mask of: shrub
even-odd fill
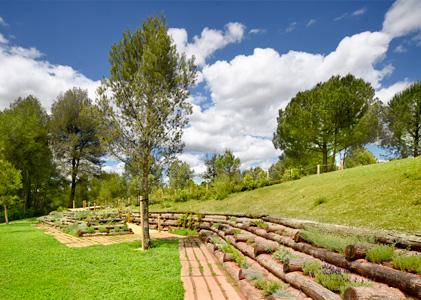
[[[168,231],[170,232],[170,233],[179,235],[188,236],[197,236],[198,234],[196,230],[184,228],[179,228],[181,229],[176,229]]]
[[[96,233],[95,232],[95,231],[94,227],[90,226],[88,228],[87,226],[86,232],[90,234]]]
[[[99,226],[99,231],[100,233],[104,233],[108,232],[107,228],[104,226],[100,227]]]
[[[269,280],[262,278],[260,278],[256,280],[255,284],[258,289],[262,290],[262,294],[265,296],[269,296],[275,293],[281,287],[279,283]]]
[[[324,232],[318,229],[312,228],[308,228],[300,233],[304,240],[309,241],[315,245],[331,250],[331,251],[343,253],[347,245],[354,244],[369,244],[374,242],[373,239],[357,235],[352,235],[340,234],[336,233]]]
[[[315,199],[314,203],[314,207],[315,207],[328,202],[328,199],[325,197],[319,197]]]
[[[369,249],[367,252],[366,257],[367,260],[374,263],[379,263],[392,260],[392,259],[394,255],[394,247],[390,245],[380,245]]]
[[[233,259],[239,266],[243,268],[248,268],[246,258],[242,255],[240,251],[239,251],[231,245],[225,243],[220,249],[225,253],[230,253],[233,258]]]
[[[259,228],[266,229],[268,228],[268,225],[263,221],[259,219],[252,221],[252,225],[253,224]]]
[[[320,262],[316,261],[306,261],[303,265],[302,267],[304,274],[314,277],[319,273],[322,271],[322,266]]]
[[[296,256],[289,251],[285,249],[280,249],[273,253],[272,257],[275,259],[281,261],[279,262],[284,262],[287,260],[289,260],[296,257]]]
[[[415,255],[409,256],[399,255],[394,257],[393,258],[393,264],[394,268],[400,269],[402,271],[410,272],[414,272],[420,274],[421,274],[421,255]]]

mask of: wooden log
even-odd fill
[[[241,234],[234,236],[235,241],[238,242],[247,242],[249,240],[254,240],[255,236],[249,233],[245,233]]]
[[[224,261],[223,265],[224,265],[226,271],[236,280],[240,280],[245,279],[245,276],[243,270],[239,267],[238,267],[236,263],[231,261]]]
[[[255,252],[255,248],[254,248],[246,243],[242,242],[238,242],[234,244],[233,245],[244,254],[250,257],[251,258],[255,258],[256,256]]]
[[[397,289],[391,288],[384,288],[360,287],[350,287],[345,291],[344,296],[344,300],[405,300],[406,298],[402,292]]]
[[[265,239],[261,237],[256,237],[254,240],[255,255],[257,256],[257,255],[265,253],[272,253],[276,251],[279,247],[279,244],[273,241]]]
[[[344,253],[346,258],[349,260],[354,260],[358,259],[365,258],[368,249],[367,245],[359,244],[352,244],[347,246],[346,247]]]
[[[280,235],[288,236],[289,237],[293,237],[298,231],[299,233],[299,229],[295,229],[285,226],[278,224],[267,222],[266,224],[268,225],[267,232],[272,232],[276,233]]]
[[[292,272],[285,275],[286,281],[295,287],[303,291],[307,295],[313,299],[318,300],[340,300],[341,298],[340,296],[318,284],[312,279],[310,277],[306,276],[299,272]]]
[[[265,297],[261,294],[259,290],[252,285],[249,281],[245,280],[241,280],[237,283],[239,283],[240,290],[242,291],[244,295],[247,295],[247,299],[250,300],[265,300]]]
[[[200,222],[198,227],[202,229],[209,229],[211,227],[211,223],[207,222]]]
[[[359,274],[372,279],[376,281],[384,283],[388,285],[399,289],[417,297],[421,298],[421,277],[417,275],[396,270],[391,268],[376,264],[370,263],[366,261],[361,259],[355,261],[350,264],[350,270],[358,273]]]
[[[298,271],[302,271],[302,268],[306,260],[298,258],[296,259],[286,259],[283,264],[283,269],[284,273],[286,273]]]

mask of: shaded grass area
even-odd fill
[[[5,299],[183,299],[184,292],[180,276],[180,267],[178,249],[178,240],[162,240],[153,242],[153,248],[146,252],[137,251],[139,243],[135,242],[105,246],[95,246],[76,249],[67,247],[61,244],[52,237],[31,226],[33,221],[23,220],[6,225],[0,224],[0,298]]]
[[[165,203],[162,207],[158,204],[153,206],[152,210],[175,210],[184,211],[268,214],[272,216],[288,217],[315,220],[320,222],[333,223],[379,229],[386,229],[407,232],[421,232],[421,178],[421,157],[404,159],[380,164],[359,167],[318,175],[308,176],[298,180],[262,188],[253,191],[234,194],[223,200],[191,201],[180,203]]]

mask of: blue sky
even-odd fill
[[[271,137],[276,121],[277,109],[285,106],[295,93],[331,76],[350,72],[372,83],[384,103],[395,93],[421,77],[421,20],[421,9],[419,0],[398,1],[284,1],[124,1],[0,1],[0,108],[5,108],[14,98],[29,93],[37,95],[47,110],[58,93],[74,85],[88,89],[93,98],[99,80],[109,73],[108,53],[112,44],[121,38],[123,31],[137,28],[147,16],[162,14],[166,17],[169,28],[177,28],[178,35],[173,37],[180,51],[201,56],[204,61],[199,65],[200,81],[192,91],[191,102],[196,106],[190,127],[185,131],[186,151],[181,157],[192,165],[197,173],[203,172],[203,159],[206,152],[218,152],[226,148],[232,149],[243,161],[243,167],[260,165],[266,167],[280,154],[271,145]]]

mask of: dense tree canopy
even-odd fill
[[[149,245],[148,202],[150,190],[149,177],[155,165],[167,164],[174,158],[175,154],[181,152],[184,145],[181,140],[183,129],[188,123],[187,117],[191,112],[191,106],[186,100],[189,94],[189,89],[195,81],[195,68],[193,60],[188,60],[182,55],[178,54],[172,40],[167,33],[168,29],[163,18],[154,17],[146,20],[141,27],[133,32],[128,31],[123,34],[122,40],[112,46],[109,58],[111,66],[110,78],[104,81],[102,87],[99,91],[101,97],[100,102],[101,108],[108,121],[109,143],[112,153],[124,161],[129,161],[141,177],[139,184],[143,196],[144,216],[145,224],[142,244],[146,249]]]
[[[322,164],[326,167],[335,165],[335,158],[337,153],[352,146],[365,144],[375,139],[379,125],[377,114],[378,105],[374,98],[374,89],[366,82],[351,75],[343,76],[334,76],[324,83],[320,83],[310,90],[299,92],[290,102],[285,109],[279,109],[278,126],[273,139],[275,147],[284,151],[285,155],[293,157],[308,156],[310,152],[322,153]],[[330,156],[331,162],[327,161]]]
[[[169,180],[169,186],[174,189],[183,189],[187,187],[192,181],[194,173],[191,169],[188,163],[179,161],[180,160],[176,160],[171,163],[168,174]]]
[[[398,155],[401,157],[405,157],[412,156],[416,157],[420,154],[421,140],[421,82],[411,84],[408,88],[394,96],[390,102],[386,110],[386,116],[387,132],[386,137],[383,141],[383,145],[393,150]]]
[[[3,205],[4,209],[5,222],[8,223],[8,206],[13,204],[18,198],[17,194],[18,190],[22,187],[20,171],[15,168],[10,162],[0,159],[0,204]]]
[[[52,187],[53,182],[52,178],[56,175],[51,152],[48,141],[48,115],[42,107],[38,99],[32,96],[24,98],[20,98],[13,102],[9,108],[0,113],[0,140],[3,146],[0,150],[6,160],[10,162],[21,172],[23,184],[23,188],[18,192],[23,201],[23,205],[24,215],[27,209],[43,212],[48,201],[47,196]]]
[[[101,115],[88,97],[87,91],[76,88],[73,88],[60,95],[52,105],[50,125],[51,135],[51,143],[54,150],[55,157],[65,174],[71,175],[71,187],[69,201],[69,205],[72,205],[75,198],[75,194],[78,177],[81,173],[91,173],[98,172],[102,162],[101,158],[106,153],[102,143]]]

